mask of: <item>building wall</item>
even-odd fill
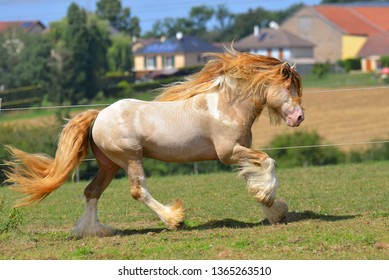
[[[145,56],[141,55],[134,55],[134,66],[133,70],[136,74],[136,78],[140,78],[149,73],[161,71],[167,69],[173,69],[170,67],[165,67],[163,64],[163,56],[174,56],[174,66],[173,68],[178,69],[193,66],[204,65],[209,59],[203,57],[201,53],[193,52],[195,53],[187,53],[165,54],[161,54],[149,55],[156,57],[156,67],[151,69],[145,68]]]
[[[294,34],[315,44],[314,53],[314,59],[318,62],[324,62],[328,61],[333,63],[342,58],[342,32],[334,25],[323,18],[311,7],[304,7],[290,17],[282,24],[282,28]]]
[[[356,57],[358,53],[366,42],[368,37],[362,36],[343,35],[342,40],[342,44],[343,48],[342,51],[342,59],[356,58]]]
[[[361,59],[361,63],[362,71],[364,72],[368,72],[375,71],[378,69],[380,57],[378,56],[369,56],[371,57],[363,58]]]
[[[145,70],[144,63],[144,56],[134,56],[134,71],[141,71]]]
[[[175,58],[174,56],[175,62],[175,68],[182,68],[186,66],[186,58],[184,54],[175,54]]]
[[[184,56],[186,57],[186,61],[185,65],[186,67],[191,66],[196,66],[205,64],[208,59],[202,55],[204,54],[203,53],[197,52],[193,53],[188,53]]]
[[[298,47],[300,48],[295,47],[297,48],[290,48],[291,54],[291,59],[298,58],[313,58],[314,56],[314,52],[312,48],[304,47],[306,48]]]

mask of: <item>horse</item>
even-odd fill
[[[11,183],[16,191],[23,193],[24,197],[17,203],[16,207],[32,204],[37,204],[62,185],[85,157],[90,146],[98,165],[98,172],[84,191],[85,209],[74,230],[74,234],[81,238],[87,236],[110,236],[116,232],[111,227],[98,223],[98,200],[121,168],[127,173],[130,185],[130,194],[136,200],[148,206],[164,223],[168,229],[173,230],[183,225],[185,211],[182,201],[178,199],[170,205],[164,205],[153,198],[148,189],[143,163],[145,157],[168,162],[192,162],[208,160],[219,160],[225,164],[235,164],[239,166],[239,175],[245,178],[248,192],[262,205],[264,213],[272,225],[285,221],[288,210],[286,202],[275,197],[278,183],[275,173],[275,161],[263,152],[251,149],[252,136],[251,127],[263,110],[267,108],[271,124],[276,124],[283,120],[289,127],[297,127],[304,119],[304,113],[301,105],[302,97],[302,81],[294,66],[275,58],[227,49],[220,53],[207,53],[211,58],[200,71],[187,77],[184,81],[169,85],[163,88],[161,94],[152,101],[142,101],[134,99],[122,99],[101,110],[90,109],[75,116],[64,127],[59,137],[56,154],[54,158],[44,154],[30,154],[11,146],[6,146],[13,157],[8,162],[7,182]]]

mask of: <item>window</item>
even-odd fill
[[[147,56],[149,57],[145,57],[145,68],[148,69],[155,69],[157,65],[156,64],[156,57],[154,56]]]
[[[250,50],[251,53],[259,55],[267,56],[268,54],[268,50],[266,49],[254,49]]]
[[[284,49],[283,52],[283,60],[287,60],[292,58],[292,53],[290,49]]]
[[[310,34],[312,30],[312,17],[308,16],[302,16],[298,18],[298,27],[299,33],[303,35],[304,34]]]
[[[174,56],[164,56],[163,59],[163,64],[164,68],[174,68],[175,64],[174,66]]]

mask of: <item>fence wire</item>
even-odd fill
[[[255,150],[265,151],[276,150],[299,149],[312,148],[333,147],[344,146],[363,145],[367,145],[382,144],[389,143],[389,140],[378,140],[374,141],[366,141],[356,142],[336,143],[325,144],[311,145],[291,146],[279,147],[264,147]],[[96,104],[74,105],[69,105],[47,106],[34,107],[12,108],[1,108],[1,101],[5,102],[0,99],[0,113],[3,111],[7,112],[12,111],[40,110],[61,109],[77,108],[100,107],[106,107],[112,104]],[[380,87],[372,87],[356,88],[334,89],[327,90],[307,91],[303,94],[312,94],[338,92],[366,91],[375,90],[389,89],[389,86],[384,86]],[[93,161],[96,159],[84,159],[84,161]],[[6,166],[6,164],[0,164],[0,166]]]

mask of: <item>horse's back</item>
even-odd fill
[[[128,155],[140,153],[145,156],[162,160],[181,162],[199,160],[215,159],[216,155],[208,129],[209,122],[204,115],[194,110],[188,110],[188,106],[186,101],[163,102],[149,102],[130,99],[123,99],[102,110],[97,118],[93,127],[92,133],[93,139],[97,146],[107,154],[119,154],[124,151]]]

